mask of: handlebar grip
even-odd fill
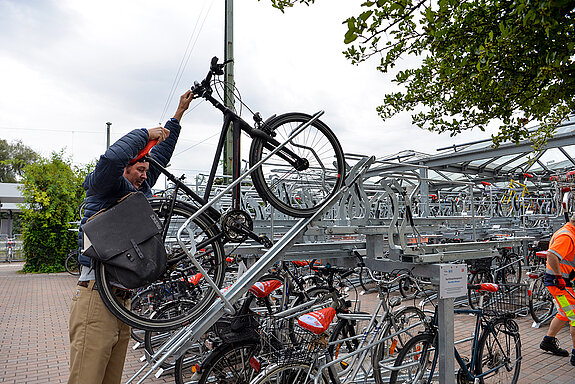
[[[136,157],[130,160],[129,164],[132,165],[137,162],[150,152],[150,150],[157,144],[158,140],[150,140],[147,144],[136,156]]]
[[[499,288],[500,287],[496,284],[492,283],[483,283],[479,284],[468,284],[468,289],[471,290],[483,291],[492,292],[497,292]]]
[[[215,56],[211,59],[210,72],[215,74],[218,75],[222,75],[224,74],[223,67],[223,63],[222,65],[218,65],[218,57]]]

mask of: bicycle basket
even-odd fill
[[[282,332],[281,337],[269,337],[264,341],[262,354],[258,358],[268,364],[277,363],[281,364],[299,362],[310,362],[320,353],[327,348],[327,340],[328,336],[324,333],[318,335],[296,326],[291,332]]]
[[[466,262],[468,266],[470,272],[476,272],[484,270],[490,270],[493,259],[492,257],[488,257],[486,258],[470,259],[466,260]]]
[[[258,315],[251,313],[245,315],[225,316],[223,317],[215,323],[213,329],[216,335],[223,341],[229,343],[233,343],[248,340],[259,340],[259,335],[258,330],[260,325],[258,321]]]
[[[484,296],[483,301],[483,315],[491,317],[497,317],[501,316],[510,317],[515,317],[521,313],[525,313],[528,304],[527,301],[527,284],[509,284],[499,284],[499,288],[497,292],[480,292]]]

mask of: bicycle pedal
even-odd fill
[[[259,235],[258,241],[261,244],[266,248],[270,248],[273,246],[273,242],[266,236],[265,235],[261,235],[260,237]]]

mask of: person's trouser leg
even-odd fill
[[[114,383],[117,377],[119,384],[122,375],[128,346],[130,338],[130,327],[124,323],[117,319],[118,327],[118,339],[115,345],[113,346],[106,370],[103,383]]]
[[[97,384],[104,383],[109,384],[120,383],[129,339],[129,327],[113,316],[105,306],[100,297],[98,291],[92,289],[93,281],[88,288],[78,286],[72,301],[69,326],[70,344],[70,375],[68,383]]]

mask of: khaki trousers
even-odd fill
[[[94,281],[90,281],[88,287],[77,286],[72,300],[69,326],[70,348],[70,371],[69,384],[115,384],[121,382],[122,375],[130,334],[130,328],[110,313],[101,299],[97,290],[93,290]],[[124,305],[129,305],[130,300],[126,300]]]

